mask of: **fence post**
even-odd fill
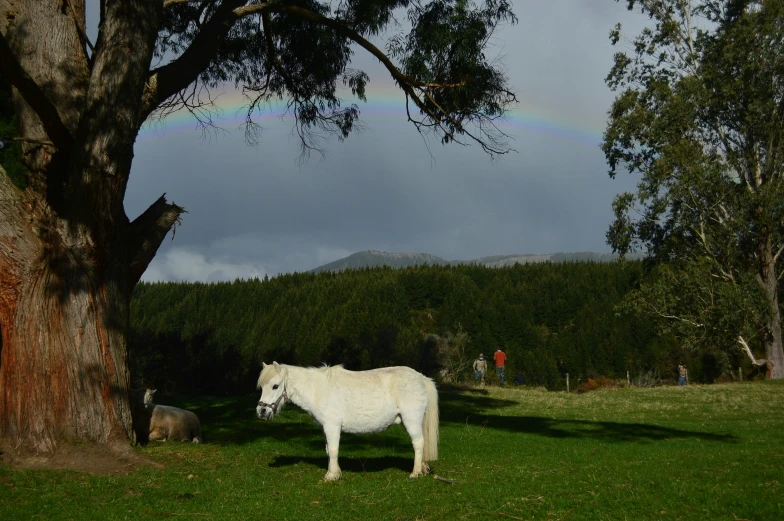
[[[566,386],[567,392],[568,394],[570,390],[569,379],[569,373],[566,373]]]
[[[742,383],[743,380],[742,369],[740,366],[738,369],[739,374],[739,378]]]
[[[630,385],[630,374],[628,370],[627,373],[627,384]]]

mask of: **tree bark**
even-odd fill
[[[118,270],[102,268],[95,258],[79,253],[92,251],[90,238],[63,232],[69,226],[45,207],[31,200],[31,193],[23,193],[11,185],[7,175],[0,170],[0,192],[4,198],[0,213],[0,326],[2,332],[2,350],[0,358],[0,437],[15,448],[52,453],[61,439],[88,440],[111,444],[131,437],[131,418],[126,395],[129,383],[125,337],[128,321],[129,283],[118,285],[113,279]]]
[[[784,348],[782,344],[781,318],[778,295],[778,287],[775,263],[775,257],[773,253],[772,242],[768,236],[767,240],[763,240],[759,249],[760,264],[757,277],[758,282],[763,290],[770,308],[770,314],[762,329],[762,342],[766,352],[767,378],[772,379],[784,379]]]
[[[127,448],[133,433],[128,397],[129,377],[126,342],[131,291],[183,209],[161,198],[132,223],[122,207],[133,155],[133,145],[142,122],[141,102],[163,3],[116,0],[107,6],[94,55],[88,60],[80,33],[84,28],[84,1],[43,0],[36,3],[0,0],[1,66],[11,79],[21,135],[40,142],[24,144],[22,153],[29,180],[24,192],[15,187],[0,167],[0,443],[18,450],[53,453],[63,441],[88,441]]]

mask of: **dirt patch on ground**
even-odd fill
[[[13,468],[21,469],[74,470],[94,474],[127,474],[140,467],[150,466],[163,469],[163,465],[153,461],[139,454],[130,446],[115,447],[84,443],[76,445],[61,444],[56,450],[54,454],[29,452],[5,448],[0,449],[0,462]]]

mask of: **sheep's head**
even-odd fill
[[[153,404],[153,396],[156,391],[157,393],[157,389],[146,389],[144,395],[143,406],[145,410],[149,409]]]
[[[156,389],[142,388],[132,389],[129,397],[131,404],[132,410],[139,411],[148,410],[152,405],[153,394],[157,391]]]

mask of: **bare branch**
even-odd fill
[[[226,131],[215,123],[213,116],[221,111],[205,86],[197,79],[192,85],[161,103],[153,116],[147,121],[163,122],[166,117],[182,110],[189,112],[194,118],[203,138],[213,132]]]
[[[742,349],[747,355],[750,359],[753,365],[757,366],[761,366],[766,364],[768,362],[764,359],[756,359],[753,354],[748,344],[742,336],[738,336],[738,341],[741,345]]]
[[[27,104],[35,111],[42,123],[45,130],[55,147],[63,151],[69,151],[73,143],[73,137],[61,118],[54,104],[48,99],[43,91],[18,62],[4,35],[0,34],[0,69],[22,96]]]
[[[777,262],[783,250],[784,252],[784,245],[783,245],[778,248],[778,249],[773,257],[772,262],[775,265]],[[782,270],[782,274],[784,274],[784,270]],[[781,274],[780,273],[779,278],[781,278]]]
[[[86,47],[89,47],[91,53],[94,55],[95,50],[93,45],[90,41],[85,31],[82,23],[80,23],[79,18],[75,10],[75,8],[72,2],[69,2],[70,11],[79,37],[82,43],[85,56],[85,58],[90,67],[92,67],[92,61],[90,56],[87,52]]]
[[[705,324],[702,324],[682,317],[669,314],[653,310],[654,313],[660,317],[666,319],[673,321],[686,323],[699,328],[705,328]]]
[[[42,140],[30,138],[20,137],[8,137],[0,136],[0,141],[7,141],[27,143],[33,144],[50,146],[54,146],[54,142],[47,140]]]
[[[169,230],[181,223],[181,214],[187,213],[182,207],[166,201],[165,193],[146,210],[130,224],[129,243],[132,259],[129,264],[133,285],[138,281],[154,257]]]
[[[198,3],[204,1],[202,0],[165,0],[163,4],[164,9],[170,7],[174,5],[188,3]]]

